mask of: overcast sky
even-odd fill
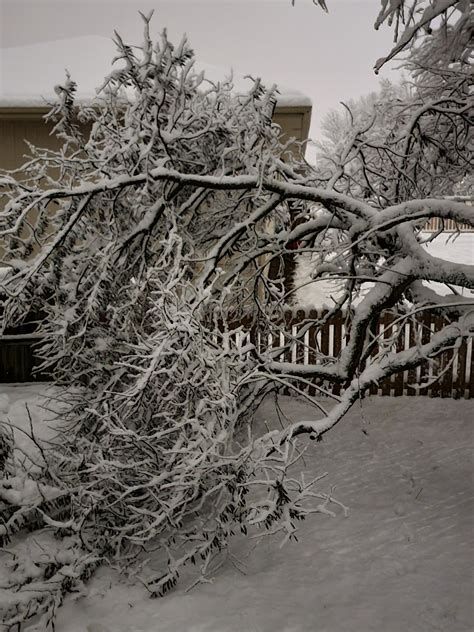
[[[115,28],[133,43],[140,43],[142,27],[137,12],[155,9],[153,28],[156,33],[166,26],[172,40],[178,40],[186,32],[200,61],[234,68],[236,72],[259,76],[271,83],[275,81],[303,92],[313,100],[313,121],[311,136],[318,136],[321,117],[330,109],[338,106],[338,102],[365,94],[377,88],[379,81],[372,69],[374,62],[390,49],[392,32],[385,26],[378,33],[372,28],[380,5],[376,0],[327,0],[329,15],[312,4],[312,0],[297,0],[293,8],[290,0],[154,0],[4,0],[0,0],[0,29],[1,47],[21,46],[65,38],[92,35],[111,37]],[[396,79],[396,73],[388,68],[380,76]]]

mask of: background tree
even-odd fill
[[[370,199],[382,208],[388,204],[418,197],[453,195],[459,184],[468,177],[471,171],[471,153],[469,147],[471,105],[469,96],[470,70],[467,66],[449,67],[449,77],[440,77],[438,73],[418,72],[417,58],[434,46],[430,41],[418,51],[406,69],[414,70],[409,79],[397,86],[386,81],[381,84],[380,92],[346,104],[343,113],[331,112],[323,123],[327,140],[319,145],[321,174],[327,173],[327,181],[337,184],[338,191]]]

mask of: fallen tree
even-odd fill
[[[10,627],[38,615],[42,626],[51,624],[66,591],[81,590],[81,582],[105,559],[126,567],[152,545],[163,551],[163,573],[145,582],[152,595],[163,594],[175,584],[182,565],[198,563],[202,580],[235,531],[256,528],[293,538],[296,521],[313,512],[330,513],[331,495],[312,491],[312,484],[292,478],[291,468],[301,455],[293,439],[303,434],[321,438],[374,381],[432,359],[474,333],[472,302],[455,288],[474,289],[474,269],[430,256],[422,246],[421,226],[432,216],[474,226],[472,207],[457,200],[430,197],[435,176],[427,167],[426,144],[440,146],[439,129],[443,135],[441,166],[453,163],[457,179],[467,173],[470,157],[468,143],[458,143],[466,124],[469,95],[463,91],[450,106],[432,105],[414,117],[385,116],[395,124],[384,140],[371,138],[372,125],[351,128],[341,147],[326,156],[323,166],[313,169],[280,143],[280,130],[270,122],[276,94],[256,82],[249,94],[235,95],[231,83],[214,85],[193,72],[193,55],[185,40],[175,49],[164,35],[158,46],[151,41],[146,17],[145,44],[138,52],[116,36],[122,66],[107,77],[96,101],[79,109],[74,103],[75,84],[68,78],[49,116],[64,144],[60,153],[31,147],[32,157],[19,173],[4,173],[1,179],[4,207],[0,214],[0,235],[7,245],[2,263],[11,271],[3,280],[3,327],[22,319],[29,311],[42,312],[40,365],[63,390],[61,440],[45,448],[37,441],[39,454],[30,462],[17,453],[6,430],[1,486],[4,540],[12,539],[13,580],[5,587],[5,617]],[[284,261],[296,252],[296,257],[306,253],[318,256],[312,279],[329,278],[341,281],[341,294],[325,318],[343,307],[348,311],[347,344],[342,354],[305,366],[276,360],[285,349],[258,350],[252,342],[242,347],[232,341],[244,318],[263,336],[280,321],[289,297]],[[262,398],[272,390],[288,387],[297,393],[300,378],[318,377],[345,387],[331,411],[312,398],[323,416],[255,437],[250,420]],[[410,348],[396,351],[396,338],[387,339],[379,354],[371,355],[373,325],[383,310],[392,310],[401,323],[427,308],[447,316],[447,324],[427,345],[415,340]],[[64,548],[46,565],[19,562],[14,539],[19,530],[44,528],[61,537]],[[422,283],[434,280],[452,289],[450,296],[439,296]],[[87,122],[91,133],[84,135],[79,124]]]
[[[248,306],[250,285],[240,276],[223,287],[219,266],[229,270],[241,259],[235,243],[248,243],[247,229],[257,222],[261,227],[271,212],[273,222],[286,222],[285,212],[255,183],[280,169],[280,153],[285,150],[271,121],[275,95],[256,83],[249,94],[235,95],[230,82],[215,86],[193,71],[193,53],[185,40],[175,49],[164,33],[159,44],[150,41],[149,18],[145,18],[145,43],[138,53],[116,36],[121,66],[107,77],[97,99],[81,109],[74,105],[75,84],[70,78],[57,91],[59,97],[49,116],[64,147],[58,152],[31,147],[31,159],[19,172],[2,174],[1,238],[5,248],[2,264],[10,270],[2,280],[2,328],[22,321],[31,313],[40,314],[38,355],[41,367],[55,383],[56,438],[48,443],[38,437],[32,419],[28,433],[33,449],[26,452],[15,439],[20,430],[3,418],[0,437],[0,534],[6,577],[1,577],[0,608],[5,629],[54,629],[55,614],[67,593],[83,591],[83,584],[100,564],[108,563],[124,572],[139,572],[150,550],[159,549],[161,573],[143,571],[140,576],[151,596],[163,595],[175,585],[183,566],[196,566],[195,582],[205,581],[227,554],[230,538],[236,533],[282,534],[284,540],[295,538],[296,522],[315,512],[334,515],[329,505],[339,506],[329,493],[315,490],[317,483],[293,475],[302,451],[289,441],[280,446],[278,431],[255,431],[250,421],[261,400],[274,386],[258,374],[259,359],[247,349],[236,346],[226,324],[235,318],[237,304]],[[25,552],[21,533],[35,531]],[[248,176],[253,180],[249,190],[239,188]]]

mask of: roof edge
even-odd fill
[[[33,104],[31,99],[28,106],[14,100],[4,100],[0,99],[0,119],[37,119],[42,117],[48,113],[51,109],[51,105],[45,105],[44,101]],[[301,104],[294,103],[290,104],[276,102],[275,114],[307,114],[311,115],[312,105],[309,99]],[[82,102],[79,100],[78,105],[86,104],[88,101]]]

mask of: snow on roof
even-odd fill
[[[53,87],[64,82],[66,68],[78,86],[77,96],[79,102],[87,102],[94,97],[105,76],[112,70],[111,62],[117,53],[115,45],[111,39],[98,36],[86,36],[52,41],[25,46],[0,49],[0,108],[29,107],[45,107],[49,102],[57,100]],[[311,105],[311,100],[301,92],[279,85],[278,107],[302,107]],[[230,77],[231,69],[198,62],[195,69],[204,71],[206,77],[215,82]],[[252,84],[249,78],[233,73],[233,81],[236,92],[247,92]],[[266,79],[265,83],[269,86],[277,82]]]

